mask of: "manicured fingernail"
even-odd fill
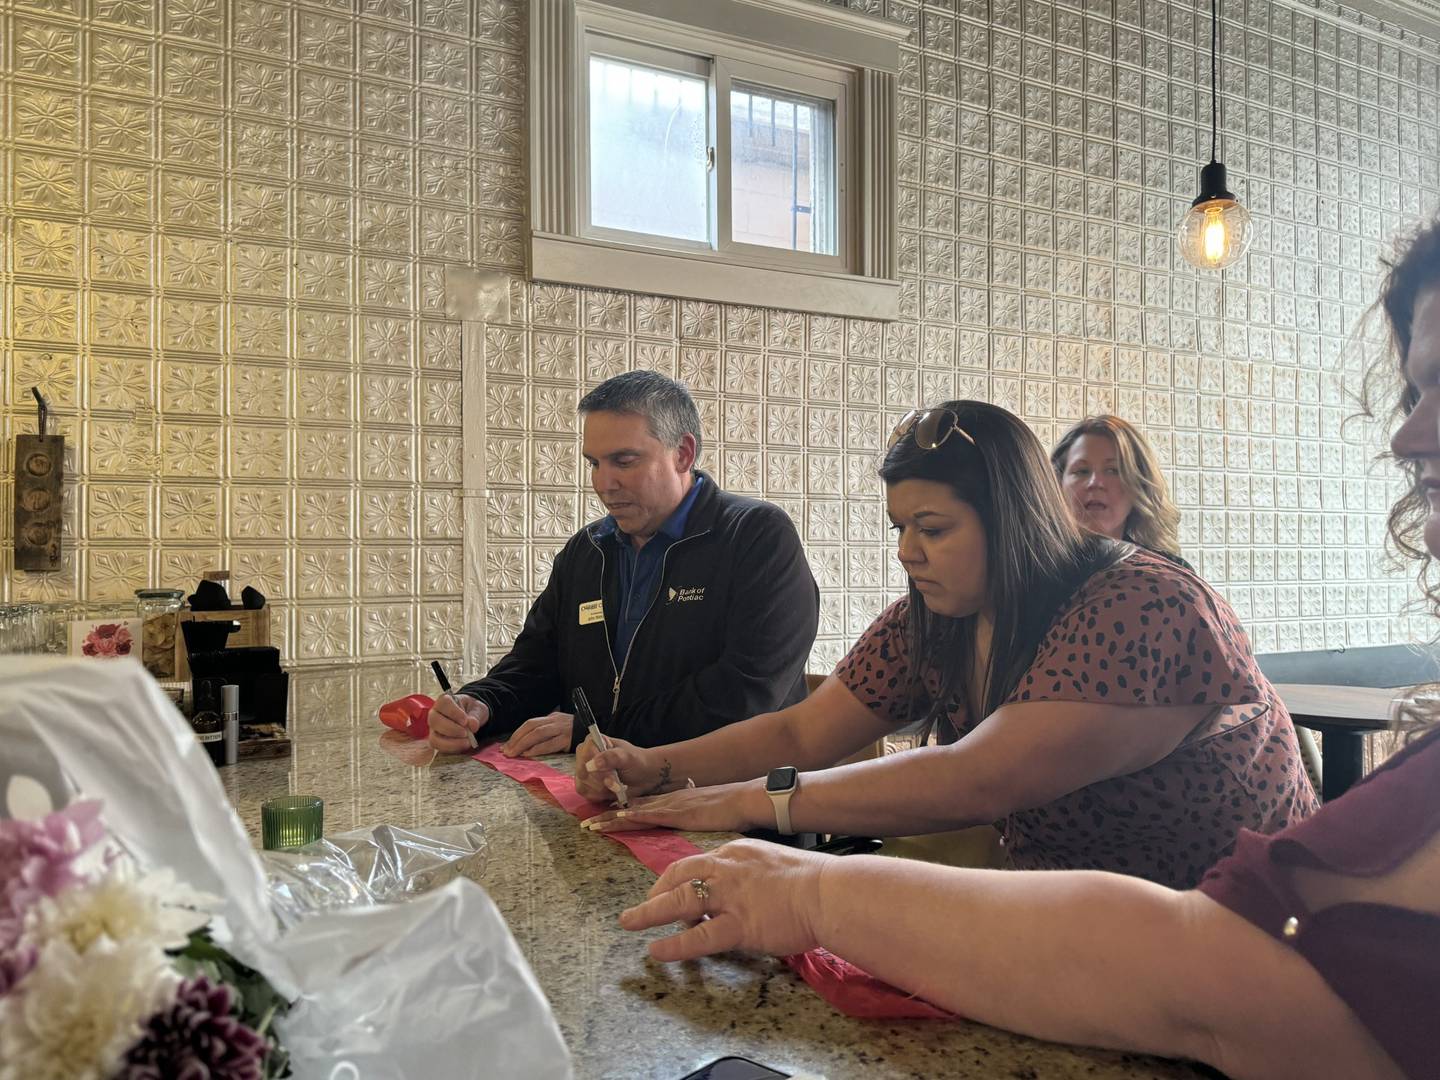
[[[478,748],[478,741],[473,733],[467,733],[471,749]]]
[[[591,759],[586,761],[586,768],[588,772],[594,772],[598,771],[598,767],[597,762],[593,759]]]
[[[619,819],[624,819],[631,816],[631,812],[628,810],[619,810],[615,812],[615,817]]]

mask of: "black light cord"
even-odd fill
[[[1212,18],[1211,47],[1212,122],[1212,149],[1211,162],[1218,160],[1216,155],[1218,138],[1218,66],[1217,61],[1218,39],[1218,0],[1211,0]]]

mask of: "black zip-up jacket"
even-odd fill
[[[554,561],[549,582],[532,606],[511,651],[484,676],[459,690],[488,704],[491,717],[480,734],[508,734],[528,719],[555,711],[572,712],[571,691],[582,686],[602,731],[646,747],[693,738],[730,723],[792,704],[805,696],[804,667],[817,630],[819,594],[794,525],[783,511],[772,504],[723,492],[708,475],[687,517],[684,534],[665,552],[657,593],[636,631],[622,672],[615,669],[611,645],[619,607],[618,536],[596,536],[600,522],[591,523],[570,539]],[[586,734],[577,717],[572,734],[572,750]],[[602,600],[603,620],[591,604]]]

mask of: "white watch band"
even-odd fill
[[[767,792],[774,809],[777,831],[783,835],[794,835],[790,820],[789,805],[790,800],[797,788],[793,787],[783,792]]]

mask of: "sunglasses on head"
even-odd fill
[[[913,435],[914,443],[922,450],[929,451],[937,449],[953,434],[958,434],[978,449],[975,439],[959,425],[958,418],[952,410],[943,408],[925,410],[912,409],[903,416],[893,429],[887,444],[887,450],[893,447],[908,435]]]

